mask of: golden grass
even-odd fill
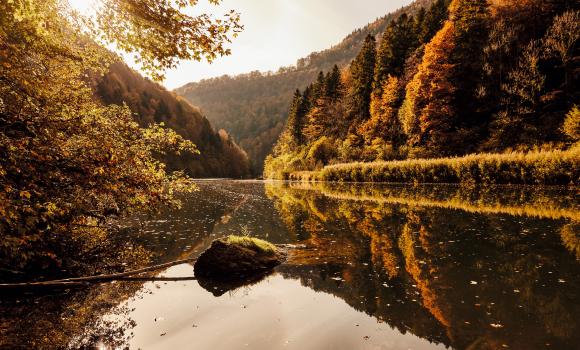
[[[398,161],[387,161],[364,163],[360,162],[339,164],[327,166],[317,172],[296,172],[289,175],[292,180],[310,181],[314,180],[348,182],[388,182],[411,183],[462,183],[560,185],[580,185],[580,146],[577,145],[568,150],[562,150],[523,152],[515,152],[500,154],[475,154],[462,157],[429,159],[413,159]]]
[[[231,235],[225,238],[225,242],[228,244],[241,246],[261,252],[266,253],[275,253],[277,250],[276,246],[264,240],[252,237],[246,236],[239,236]]]

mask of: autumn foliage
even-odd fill
[[[221,48],[228,30],[220,30],[205,34],[213,37],[214,42],[191,44],[174,51],[175,42],[153,49],[151,45],[159,41],[159,36],[146,36],[147,23],[143,21],[144,13],[136,6],[113,21],[106,20],[133,1],[104,1],[107,14],[96,18],[106,22],[90,24],[60,1],[30,1],[1,1],[0,6],[0,267],[1,273],[39,272],[38,268],[81,273],[83,262],[90,261],[106,269],[106,254],[98,255],[116,232],[116,219],[133,213],[154,210],[162,205],[180,205],[175,194],[195,190],[192,180],[182,172],[169,171],[159,158],[173,154],[197,155],[196,145],[160,123],[139,126],[127,105],[106,105],[96,100],[89,77],[103,75],[117,58],[95,43],[104,35],[108,41],[122,40],[136,31],[145,34],[138,40],[124,42],[125,47],[142,54],[144,65],[158,76],[178,57],[187,58],[198,49],[211,56],[224,53]],[[178,16],[186,2],[178,2],[176,9],[165,3],[158,11],[173,11],[173,17],[160,19],[166,21],[157,30],[166,30]],[[191,28],[205,33],[207,22],[189,24]],[[190,39],[190,33],[177,32],[171,35],[184,35],[181,40]],[[122,34],[116,27],[124,21],[128,21]]]
[[[506,175],[506,179],[495,179],[496,173],[483,163],[479,164],[482,176],[470,179],[478,182],[490,177],[495,182],[542,183],[577,183],[576,179],[550,166],[566,153],[568,165],[579,162],[574,148],[577,110],[572,108],[579,100],[577,72],[580,34],[578,5],[568,1],[476,1],[454,0],[435,2],[427,9],[394,18],[376,45],[372,37],[367,36],[357,57],[343,71],[341,85],[346,93],[332,105],[323,100],[312,101],[311,120],[306,121],[301,133],[308,134],[308,142],[292,147],[280,137],[276,150],[266,162],[264,176],[278,178],[312,177],[321,179],[324,173],[336,173],[335,164],[342,164],[341,169],[353,169],[353,176],[339,176],[332,179],[355,181],[422,181],[423,174],[417,173],[409,178],[376,173],[378,169],[407,172],[407,163],[395,162],[416,159],[421,162],[445,163],[444,159],[481,153],[481,159],[500,159],[508,167],[516,169],[521,165],[514,154],[536,154],[538,150],[551,154],[543,158],[547,164],[536,163],[535,179],[526,174],[519,179]],[[336,148],[335,156],[313,166],[303,155],[322,137]],[[460,181],[459,177],[442,175],[441,180]],[[318,120],[333,120],[322,128]],[[385,162],[394,161],[393,166],[381,165]],[[552,169],[545,173],[541,171],[542,167]]]

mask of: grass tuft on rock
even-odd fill
[[[243,236],[229,235],[225,240],[226,244],[236,245],[244,247],[258,251],[264,253],[268,253],[272,254],[277,252],[277,248],[272,244],[264,240],[247,236]]]

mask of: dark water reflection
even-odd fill
[[[78,290],[55,292],[51,295],[3,296],[0,300],[0,345],[8,348],[117,347],[168,349],[192,348],[197,349],[442,349],[576,349],[580,343],[580,263],[580,204],[578,190],[511,187],[465,188],[454,186],[410,186],[265,183],[259,182],[209,181],[200,183],[201,191],[186,199],[184,208],[151,218],[136,218],[127,223],[133,233],[127,238],[154,254],[153,261],[161,262],[198,255],[213,239],[245,230],[276,243],[298,243],[301,248],[292,251],[288,262],[270,275],[234,290],[195,281],[119,282]],[[187,277],[193,274],[191,265],[180,265],[160,273],[165,277]]]

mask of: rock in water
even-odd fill
[[[215,240],[207,250],[203,252],[194,265],[194,269],[196,277],[215,278],[236,278],[250,276],[256,274],[262,273],[282,263],[285,257],[285,253],[273,245],[267,242],[256,238],[235,236],[228,236],[230,237]]]

